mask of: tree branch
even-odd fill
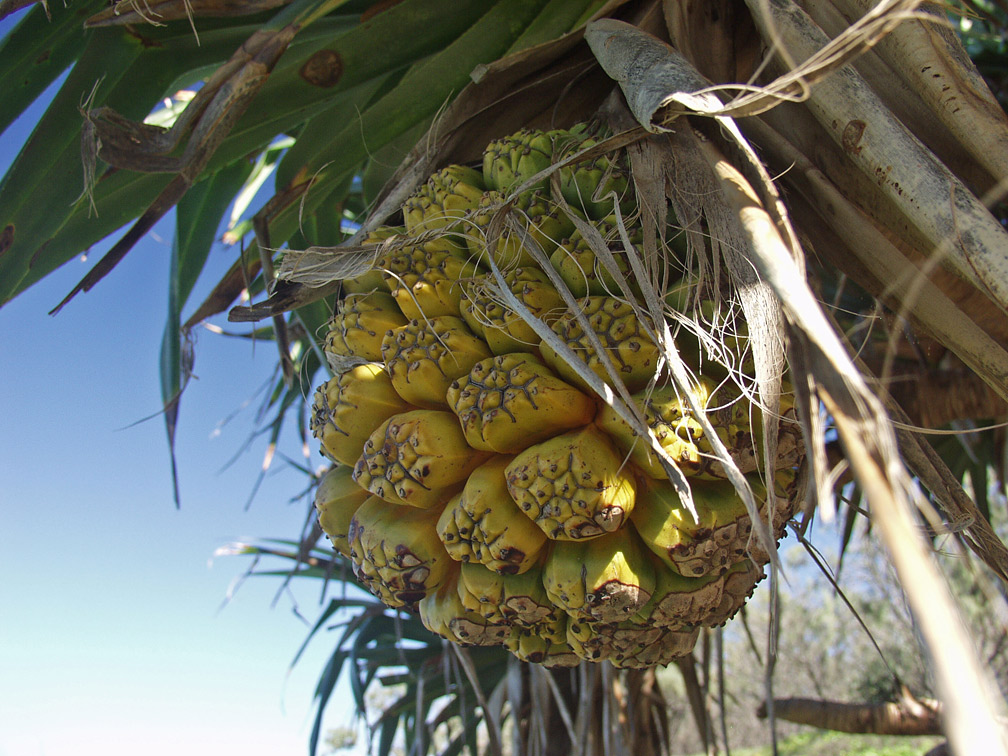
[[[774,699],[775,716],[784,720],[839,732],[910,736],[943,734],[940,726],[941,706],[937,701],[918,699],[906,694],[900,701],[875,704],[861,704],[800,698]],[[756,712],[758,717],[766,718],[766,705],[762,702]]]

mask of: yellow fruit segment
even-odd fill
[[[610,297],[590,296],[581,300],[581,312],[587,320],[589,328],[598,338],[603,351],[599,353],[574,313],[566,312],[551,325],[552,329],[588,367],[606,383],[612,384],[612,379],[600,354],[604,354],[611,363],[617,376],[631,392],[641,390],[656,378],[659,351],[629,303]],[[579,386],[587,387],[587,383],[544,341],[540,347],[544,360],[562,377]]]
[[[533,353],[537,351],[541,339],[530,323],[524,320],[492,287],[488,288],[486,280],[478,279],[462,286],[466,296],[462,303],[462,317],[473,331],[481,335],[493,353],[499,355],[520,351]],[[505,284],[517,300],[528,310],[531,315],[547,324],[554,322],[565,306],[561,296],[549,280],[547,275],[537,268],[528,266],[509,269],[504,275]]]
[[[354,468],[354,478],[360,486],[388,502],[422,508],[443,507],[468,476],[487,456],[468,447],[456,418],[452,413],[433,410],[415,410],[392,416],[375,430],[364,444],[363,451]]]
[[[442,316],[421,320],[413,320],[401,327],[387,332],[382,343],[382,355],[393,386],[403,399],[416,406],[436,409],[447,407],[446,392],[452,381],[469,373],[474,364],[491,356],[487,344],[472,334],[461,319],[453,316]]]
[[[335,370],[339,371],[338,359],[350,357],[369,362],[380,362],[382,358],[381,347],[383,336],[390,329],[405,325],[407,320],[390,294],[378,291],[368,293],[348,295],[343,299],[330,323],[325,345],[325,351]]]
[[[399,325],[405,324],[406,319],[425,319],[443,315],[460,316],[463,293],[462,282],[472,279],[477,273],[476,265],[468,260],[465,249],[444,236],[397,250],[382,258],[381,264],[385,271],[385,280],[402,313],[407,317]]]
[[[656,579],[653,565],[639,540],[630,529],[622,529],[598,538],[585,541],[559,542],[555,544],[543,567],[543,580],[547,593],[553,602],[575,618],[590,622],[614,623],[630,619],[646,605],[654,592]]]
[[[352,469],[344,465],[337,465],[328,470],[323,476],[316,491],[314,505],[318,515],[319,524],[331,542],[335,551],[346,557],[350,556],[348,535],[352,519],[357,510],[369,496],[368,492],[358,487],[352,477]]]
[[[606,437],[592,425],[582,429],[557,436],[527,449],[516,457],[507,468],[508,489],[522,511],[539,525],[549,538],[557,540],[583,540],[618,531],[635,507],[636,485],[632,474]]]
[[[693,498],[699,521],[686,509],[671,483],[665,481],[648,484],[640,493],[640,505],[631,516],[632,523],[646,545],[671,568],[689,577],[700,577],[712,571],[718,574],[743,557],[752,532],[751,523],[744,504],[732,484],[726,481],[695,481],[691,487]],[[757,481],[753,480],[754,493],[759,497],[764,491]]]
[[[448,405],[459,418],[466,439],[473,448],[505,454],[519,452],[534,444],[570,429],[587,425],[595,415],[595,403],[585,394],[556,377],[537,357],[522,352],[483,360],[474,365],[468,375],[453,382],[446,393]]]
[[[319,441],[324,455],[345,465],[355,465],[364,444],[376,426],[393,415],[411,409],[410,405],[398,395],[388,375],[379,363],[367,363],[342,372],[318,388],[314,398],[310,425],[313,434]]]
[[[462,491],[448,503],[438,522],[438,533],[450,555],[456,560],[464,562],[477,562],[492,571],[509,574],[525,572],[535,563],[547,540],[542,531],[521,514],[508,491],[504,472],[510,458],[497,456],[475,469],[468,478]]]
[[[461,645],[486,646],[503,645],[511,635],[511,625],[505,621],[491,621],[466,608],[459,598],[457,584],[458,577],[456,572],[435,592],[420,600],[417,607],[422,621],[428,629]]]
[[[371,496],[355,511],[348,533],[350,555],[355,575],[361,583],[390,607],[414,608],[418,601],[438,588],[449,574],[452,561],[436,536],[435,525],[438,512],[391,505],[376,496]]]

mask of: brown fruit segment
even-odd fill
[[[523,353],[514,353],[480,361],[473,366],[468,375],[452,383],[446,395],[449,406],[458,415],[467,441],[474,448],[501,453],[515,453],[564,431],[587,424],[595,414],[595,403],[585,394],[559,379],[535,356]]]
[[[584,540],[617,531],[634,508],[636,487],[632,474],[605,436],[592,425],[578,430],[557,436],[527,449],[516,457],[507,468],[508,489],[522,511],[536,522],[549,538],[557,540]]]
[[[370,496],[357,510],[352,519],[348,534],[350,554],[355,576],[370,591],[390,607],[414,608],[418,601],[438,588],[449,574],[451,561],[436,535],[435,524],[439,512],[392,505],[375,496]]]
[[[684,577],[660,562],[655,564],[656,586],[652,598],[641,610],[634,620],[640,623],[672,629],[701,625],[720,608],[724,595],[724,576],[709,574],[703,577]]]
[[[712,627],[722,625],[734,616],[751,597],[757,585],[764,577],[763,569],[749,560],[745,560],[735,564],[722,576],[723,588],[722,598],[719,606],[704,618],[703,624]]]
[[[689,654],[693,649],[699,636],[699,628],[689,628],[678,630],[648,626],[627,621],[615,624],[591,623],[573,619],[568,623],[567,640],[580,658],[590,661],[609,661],[619,668],[641,668],[667,665],[677,658]]]
[[[316,390],[310,424],[313,435],[319,440],[324,455],[345,465],[355,464],[366,441],[376,427],[393,415],[410,409],[410,405],[399,396],[381,365],[375,362],[354,367],[335,376]]]
[[[447,407],[446,392],[453,380],[469,373],[474,364],[492,355],[485,343],[472,334],[461,319],[453,316],[441,316],[423,320],[414,319],[404,326],[387,332],[382,342],[382,353],[392,384],[403,399],[416,406],[437,409]]]
[[[599,338],[602,348],[612,363],[618,376],[631,392],[642,390],[656,375],[659,353],[657,347],[645,330],[631,306],[620,300],[604,296],[590,296],[581,300],[583,315],[587,318],[590,328]],[[573,313],[566,312],[551,325],[552,330],[606,383],[612,382],[605,365]],[[562,377],[579,386],[588,387],[577,372],[543,341],[540,347],[544,360]]]
[[[466,482],[462,492],[450,500],[437,524],[438,533],[449,554],[458,561],[479,563],[496,572],[511,574],[525,572],[534,564],[547,539],[540,529],[521,514],[508,492],[504,471],[511,458],[496,456],[473,471]]]
[[[354,468],[354,478],[360,486],[391,503],[423,508],[438,507],[438,513],[472,471],[487,457],[467,446],[456,417],[452,413],[433,410],[413,410],[393,416],[376,429],[364,444],[363,451]]]

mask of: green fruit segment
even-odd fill
[[[611,155],[602,155],[580,161],[560,169],[561,192],[570,205],[595,220],[600,220],[614,213],[614,208],[618,205],[624,218],[631,216],[637,207],[631,183],[625,170]],[[565,149],[565,156],[594,146],[599,142],[590,137]]]
[[[459,597],[465,607],[476,612],[489,621],[507,622],[514,626],[531,627],[566,616],[564,612],[551,602],[544,588],[541,565],[537,565],[521,574],[504,574],[490,571],[483,566],[473,563],[465,563],[461,565],[458,587]]]
[[[519,452],[531,445],[562,432],[588,424],[595,414],[595,403],[585,394],[559,379],[537,358],[530,354],[514,353],[483,360],[474,365],[468,375],[452,383],[446,394],[448,404],[458,417],[468,443],[474,448],[505,454]]]
[[[487,456],[468,447],[453,413],[431,410],[413,410],[392,416],[375,430],[364,444],[363,451],[354,468],[354,478],[359,485],[388,502],[423,508],[438,507],[438,513],[470,474]]]
[[[435,409],[447,407],[446,392],[452,381],[469,373],[474,364],[492,355],[486,343],[472,334],[461,319],[453,316],[439,316],[424,320],[413,319],[405,325],[387,332],[382,340],[382,355],[393,386],[403,399],[416,406]]]
[[[553,162],[555,132],[546,132],[529,129],[524,129],[516,133],[490,143],[484,152],[483,167],[483,177],[487,187],[508,194],[540,172],[550,167]],[[532,188],[549,192],[548,176],[538,181]]]
[[[345,465],[355,465],[364,444],[375,428],[391,416],[411,409],[410,405],[400,397],[382,366],[376,363],[366,363],[340,373],[318,388],[314,397],[310,426],[313,434],[319,441],[324,455]]]
[[[541,188],[521,194],[505,211],[506,197],[502,192],[491,190],[484,193],[476,209],[470,214],[466,240],[471,253],[478,258],[489,254],[501,269],[506,270],[519,266],[536,266],[535,258],[527,248],[522,235],[514,231],[505,221],[501,214],[505,212],[523,229],[548,257],[562,240],[568,237],[574,230],[574,224],[547,195]]]
[[[591,425],[582,429],[557,436],[527,449],[516,457],[507,468],[508,489],[522,511],[536,522],[549,538],[562,541],[587,539],[618,531],[634,508],[636,491],[634,478],[606,437]]]
[[[546,538],[540,529],[521,514],[508,492],[504,471],[511,458],[496,456],[472,472],[465,484],[463,491],[448,503],[437,524],[438,533],[448,552],[454,559],[464,562],[477,562],[494,571],[508,574],[525,572],[535,563],[539,553],[546,544]]]
[[[575,230],[570,237],[562,241],[550,257],[550,262],[575,297],[593,296],[622,296],[622,289],[598,257],[593,243],[584,237],[579,231]],[[619,271],[627,282],[634,282],[634,277],[618,227],[614,218],[612,223],[597,224],[602,242],[611,253]],[[637,238],[631,238],[632,243],[639,245],[641,240]]]

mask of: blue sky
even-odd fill
[[[96,248],[87,262],[75,261],[0,309],[0,481],[0,732],[0,756],[59,754],[272,754],[305,753],[311,726],[313,685],[331,649],[325,637],[315,642],[294,670],[287,669],[308,628],[294,610],[312,622],[319,611],[319,584],[296,585],[272,605],[279,583],[269,579],[247,580],[227,607],[220,608],[231,584],[247,567],[240,557],[213,558],[215,549],[234,540],[297,536],[309,502],[290,500],[306,487],[304,475],[278,462],[248,510],[244,510],[266,443],[260,439],[230,467],[225,467],[256,427],[257,391],[271,373],[275,360],[273,344],[233,340],[204,331],[198,334],[195,379],[183,397],[177,442],[182,508],[175,510],[159,393],[158,353],[164,321],[171,224],[162,222],[93,292],[79,296],[55,318],[47,314],[104,251]],[[0,137],[0,175],[41,110],[37,108]],[[211,268],[223,272],[236,253],[219,245],[212,252]],[[350,724],[350,705],[333,704],[328,726]],[[300,441],[290,436],[281,447],[290,457],[300,455]],[[203,280],[192,298],[197,302],[215,281]],[[231,422],[221,422],[246,405]]]

